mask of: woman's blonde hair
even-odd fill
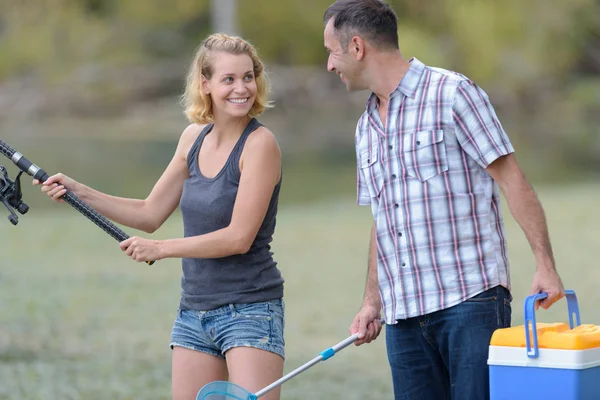
[[[185,109],[185,114],[192,123],[205,124],[214,122],[214,117],[211,98],[202,91],[202,75],[207,79],[211,79],[213,72],[213,52],[224,52],[235,55],[246,54],[250,57],[253,63],[253,70],[257,88],[256,99],[248,115],[252,117],[258,116],[267,108],[272,106],[268,100],[269,88],[269,83],[264,70],[264,65],[258,56],[256,49],[247,41],[239,37],[232,36],[222,33],[217,33],[209,36],[201,43],[197,50],[193,61],[188,71],[185,91],[182,97],[182,102]]]

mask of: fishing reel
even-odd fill
[[[8,217],[9,221],[14,225],[18,225],[18,217],[14,210],[17,210],[20,214],[24,215],[29,211],[29,206],[22,201],[22,193],[20,179],[23,171],[19,172],[14,181],[9,178],[7,169],[4,166],[0,165],[0,200],[8,210],[10,214]]]

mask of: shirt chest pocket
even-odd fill
[[[422,182],[428,181],[427,180],[448,170],[448,163],[443,130],[431,130],[427,131],[421,131],[413,133],[405,134],[403,140],[403,150],[402,155],[406,171],[408,175],[417,179]]]
[[[360,152],[360,166],[364,180],[369,192],[370,197],[379,197],[384,183],[383,170],[377,146],[373,146],[369,149]]]

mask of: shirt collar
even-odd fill
[[[414,57],[409,60],[409,68],[399,84],[389,97],[392,97],[398,93],[402,93],[408,97],[414,98],[426,66],[421,61]],[[367,109],[370,113],[375,110],[377,103],[377,97],[375,93],[372,92],[367,102]]]

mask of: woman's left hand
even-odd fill
[[[124,251],[126,255],[139,262],[154,261],[160,260],[163,257],[161,252],[162,246],[162,242],[157,240],[152,240],[134,236],[127,239],[120,243],[120,249]]]

